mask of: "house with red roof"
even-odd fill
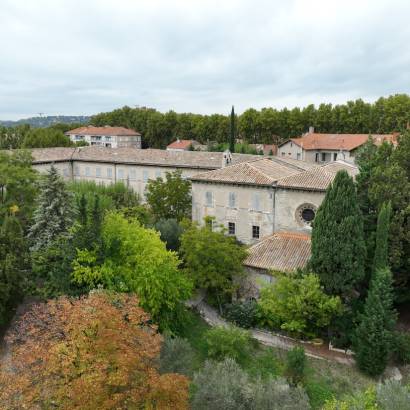
[[[134,130],[121,127],[117,127],[105,126],[101,127],[91,126],[84,126],[66,132],[66,135],[70,137],[71,141],[76,142],[86,141],[88,145],[115,148],[124,147],[141,149],[141,134]]]
[[[177,140],[169,144],[166,149],[169,151],[188,151],[193,149],[197,146],[200,145],[198,141],[194,140],[190,140],[180,139],[178,138]]]
[[[309,132],[298,138],[292,138],[279,145],[277,155],[280,157],[306,161],[308,162],[323,163],[340,160],[354,163],[358,149],[371,137],[376,145],[380,145],[386,141],[395,145],[397,144],[398,133],[388,134],[345,134],[315,133],[313,127],[310,127]]]

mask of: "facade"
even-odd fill
[[[132,148],[108,148],[91,146],[89,147],[67,148],[48,148],[32,150],[33,162],[33,167],[41,172],[45,172],[53,165],[66,180],[74,180],[78,181],[85,180],[106,184],[122,181],[128,185],[144,199],[145,188],[149,180],[165,176],[166,172],[172,172],[176,170],[180,170],[184,178],[188,178],[200,172],[214,170],[226,166],[229,159],[234,163],[252,160],[255,156],[240,154],[233,154],[228,160],[223,153],[199,152],[188,151],[184,152],[177,152],[154,149],[143,150]]]
[[[68,131],[66,134],[72,142],[79,142],[83,141],[92,146],[100,146],[110,148],[128,147],[129,148],[141,148],[141,134],[133,130],[122,127],[113,127],[107,126],[101,127],[89,126],[85,126]]]
[[[354,163],[357,150],[369,139],[369,134],[329,134],[315,133],[312,126],[309,132],[304,135],[300,138],[293,138],[279,145],[277,155],[282,158],[288,158],[321,164],[339,160]],[[376,134],[371,136],[375,144],[379,145],[385,141],[396,144],[398,134]]]
[[[215,225],[223,225],[229,234],[234,236],[240,241],[246,244],[253,244],[278,232],[290,232],[310,235],[312,220],[324,197],[326,189],[333,180],[338,170],[345,169],[352,175],[357,174],[357,169],[354,165],[340,161],[319,166],[300,161],[288,160],[274,157],[254,160],[234,165],[221,169],[195,175],[191,177],[192,185],[192,218],[199,223],[203,223],[205,217],[213,217]]]
[[[166,149],[169,151],[187,151],[196,149],[196,148],[201,145],[195,140],[183,140],[177,139],[177,140],[168,145]]]

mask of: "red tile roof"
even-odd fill
[[[292,141],[306,150],[326,149],[337,150],[345,150],[350,151],[364,144],[369,137],[369,134],[337,134],[315,133],[308,133],[299,138],[291,138]],[[382,142],[387,141],[395,144],[397,141],[397,134],[371,134],[372,137],[376,145],[380,145]]]
[[[193,140],[190,140],[178,139],[167,146],[167,148],[176,149],[186,150],[193,144],[197,142]]]
[[[86,135],[109,136],[140,136],[140,133],[133,130],[122,127],[115,127],[107,126],[101,127],[89,126],[80,127],[66,132],[67,135]]]
[[[303,268],[309,260],[311,253],[311,240],[309,235],[298,233],[282,232],[278,232],[266,238],[249,248],[248,255],[243,265],[255,268],[288,272],[293,271],[299,268]]]

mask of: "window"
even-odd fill
[[[155,173],[155,177],[157,178],[161,178],[161,171],[160,170],[156,170]]]
[[[334,153],[333,156],[333,160],[336,161],[337,159],[337,153]]]
[[[111,141],[111,136],[105,136],[105,140],[107,141]]]
[[[211,191],[207,191],[206,194],[206,206],[211,207],[213,207],[213,193]]]
[[[132,180],[136,180],[136,170],[134,169],[130,169],[129,175],[129,179]]]
[[[90,176],[91,174],[90,169],[91,168],[87,167],[85,169],[85,176]]]
[[[107,178],[111,179],[112,177],[112,168],[107,168]]]
[[[305,227],[310,227],[313,220],[314,220],[316,212],[316,206],[312,204],[306,203],[299,206],[296,211],[296,219],[300,226]]]
[[[148,180],[148,172],[147,170],[143,170],[143,182],[147,182]]]
[[[304,221],[308,223],[312,222],[315,216],[315,214],[314,210],[307,208],[302,210],[301,216]]]
[[[101,168],[97,167],[96,170],[96,177],[99,178],[101,177]]]
[[[281,152],[281,156],[284,157],[285,156],[285,152]]]
[[[297,160],[300,160],[301,158],[301,154],[299,153],[297,153]]]
[[[231,235],[235,235],[235,232],[236,228],[235,230],[236,227],[234,222],[228,222],[228,234]]]
[[[260,235],[260,227],[258,226],[252,226],[252,238],[255,239],[259,239]]]
[[[230,192],[229,195],[229,207],[231,208],[235,208],[236,206],[236,194],[234,192]]]
[[[315,156],[315,162],[319,162],[319,153],[316,153]]]
[[[124,179],[124,171],[123,169],[119,169],[118,172],[118,178],[120,179]]]
[[[68,168],[64,168],[63,173],[63,174],[65,177],[69,177],[69,169]]]
[[[326,161],[326,153],[322,153],[321,156],[321,161],[324,162]]]
[[[259,194],[253,194],[252,199],[252,209],[256,211],[260,211],[260,198]]]
[[[80,174],[80,170],[78,166],[75,166],[74,169],[74,174],[77,176],[81,175]]]

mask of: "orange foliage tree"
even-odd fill
[[[9,331],[6,337],[7,347],[0,368],[0,407],[10,409],[125,409],[188,409],[188,378],[178,374],[158,374],[157,363],[162,341],[162,337],[150,320],[149,315],[138,306],[138,300],[135,296],[97,290],[79,299],[71,299],[64,297],[35,305],[24,314]]]

